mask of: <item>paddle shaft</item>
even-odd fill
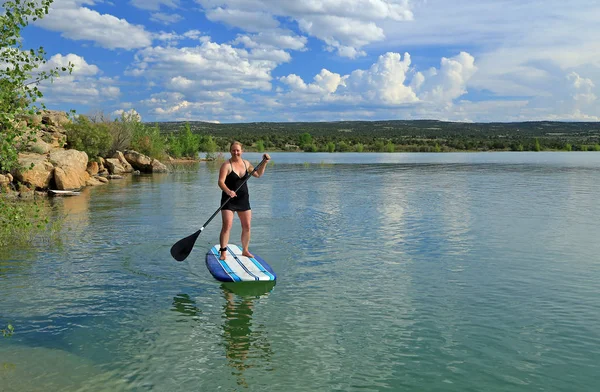
[[[174,244],[171,249],[171,253],[172,257],[179,261],[185,260],[191,251],[198,237],[205,228],[223,208],[232,198],[231,195],[211,216],[198,231]],[[266,158],[263,159],[242,182],[234,192],[237,193],[253,174],[266,162]]]

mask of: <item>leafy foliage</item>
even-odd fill
[[[67,67],[54,68],[47,70],[40,67],[46,64],[44,48],[24,50],[22,45],[21,32],[30,22],[42,18],[46,15],[53,0],[46,0],[28,1],[16,0],[3,2],[4,13],[0,15],[0,154],[0,171],[9,171],[18,166],[17,158],[20,146],[27,143],[19,143],[22,139],[33,138],[32,134],[21,123],[22,118],[38,113],[38,108],[33,104],[43,96],[37,85],[41,82],[47,80],[53,80],[60,72],[73,71],[71,62]]]
[[[13,335],[14,331],[14,327],[9,323],[5,329],[0,330],[2,333],[4,337],[10,337]]]
[[[50,219],[50,208],[43,202],[34,202],[14,200],[8,200],[0,197],[0,248],[5,250],[11,247],[17,247],[26,246],[32,243],[36,240],[46,239],[51,240],[56,239],[62,228],[62,220],[58,219]]]
[[[101,156],[106,156],[113,144],[110,125],[104,122],[100,123],[92,123],[87,116],[80,115],[72,124],[68,124],[65,128],[67,137],[67,147],[86,152],[90,159]]]
[[[156,125],[155,127],[140,124],[143,125],[135,127],[132,137],[131,148],[147,156],[158,159],[162,159],[166,155],[167,138],[161,134],[159,129]]]
[[[22,120],[40,112],[34,103],[44,95],[38,88],[39,83],[46,80],[52,81],[61,72],[71,72],[73,67],[71,63],[66,67],[47,69],[41,68],[46,64],[44,48],[24,50],[22,45],[21,32],[29,23],[45,16],[54,0],[44,0],[28,1],[16,0],[14,1],[3,1],[2,6],[4,10],[0,17],[0,172],[7,172],[18,167],[18,153],[28,140],[33,140],[33,132],[25,127]],[[21,203],[8,200],[0,196],[0,247],[4,252],[9,245],[29,244],[35,234],[55,234],[54,223],[50,224],[44,208],[37,203]],[[3,334],[12,334],[12,326],[9,325]]]

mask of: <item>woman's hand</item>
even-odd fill
[[[265,153],[264,155],[263,153],[263,159],[267,160],[268,162],[270,159],[270,158],[269,154]]]
[[[237,196],[235,192],[236,191],[229,190],[231,191],[227,192],[228,196],[232,198],[236,197]]]

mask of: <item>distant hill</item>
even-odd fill
[[[387,121],[293,122],[266,122],[219,124],[203,122],[162,122],[156,124],[162,133],[176,133],[188,123],[193,133],[213,136],[222,147],[232,140],[239,140],[249,146],[254,146],[259,140],[266,141],[265,147],[281,149],[298,149],[311,150],[304,146],[296,146],[301,135],[307,133],[313,138],[317,150],[325,150],[326,143],[344,144],[341,150],[351,149],[358,144],[363,145],[365,151],[377,151],[382,149],[381,144],[393,143],[395,151],[428,151],[437,146],[443,151],[464,150],[501,150],[556,149],[560,150],[579,149],[595,149],[600,142],[600,122],[560,122],[550,121],[475,123],[448,122],[433,120],[391,120]],[[536,137],[541,145],[536,146]]]

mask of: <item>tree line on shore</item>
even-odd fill
[[[216,124],[203,122],[163,122],[154,124],[164,135],[175,135],[183,129],[190,130],[200,137],[212,137],[219,151],[227,151],[229,143],[234,139],[243,143],[247,150],[260,151],[266,150],[275,151],[337,152],[434,152],[469,151],[600,151],[600,122],[552,122],[548,121],[509,123],[464,123],[429,120],[416,120],[410,121],[392,120],[390,121],[368,121],[269,123]]]

